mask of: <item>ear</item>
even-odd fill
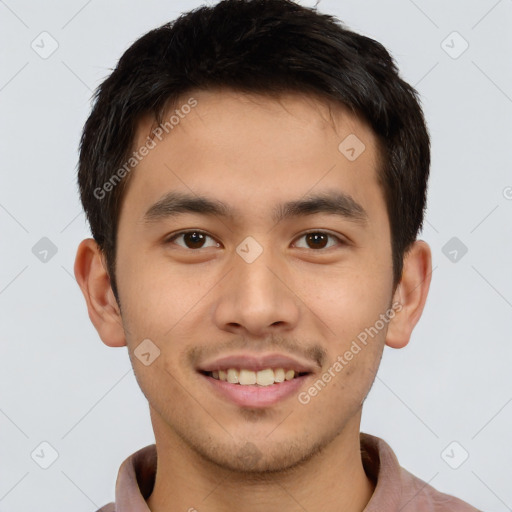
[[[86,301],[89,317],[103,342],[107,345],[113,347],[118,347],[126,345],[126,340],[120,310],[111,287],[110,278],[107,271],[103,253],[95,241],[90,238],[82,241],[78,248],[75,260],[74,273]]]
[[[408,344],[412,332],[422,314],[430,286],[432,270],[431,252],[430,248],[426,242],[419,240],[414,242],[405,255],[402,275],[393,297],[393,304],[399,305],[395,308],[395,317],[389,322],[386,337],[386,345],[393,348],[402,348]]]

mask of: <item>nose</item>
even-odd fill
[[[276,259],[272,257],[270,251],[264,251],[255,261],[248,263],[238,256],[234,254],[234,268],[227,276],[219,290],[219,297],[214,312],[214,321],[219,329],[243,335],[263,336],[283,331],[291,330],[297,325],[300,314],[300,300],[294,292],[290,274],[283,265],[278,265]]]

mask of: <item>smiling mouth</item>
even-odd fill
[[[268,386],[282,383],[286,381],[290,381],[309,374],[309,372],[297,372],[293,370],[282,368],[268,368],[257,371],[246,369],[240,369],[230,368],[226,370],[204,371],[199,371],[204,375],[214,379],[227,382],[233,384],[244,386]]]

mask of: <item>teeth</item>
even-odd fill
[[[268,386],[276,383],[280,383],[286,380],[292,380],[296,375],[294,370],[285,370],[282,368],[275,369],[268,368],[257,372],[245,369],[238,370],[233,368],[226,370],[211,371],[211,376],[216,379],[229,382],[233,384],[248,385],[252,385],[257,384],[261,386]]]
[[[239,382],[239,373],[237,370],[233,369],[228,369],[227,376],[227,381],[231,383],[235,384]]]
[[[285,379],[285,373],[284,369],[280,368],[281,369],[276,369],[274,372],[274,381],[279,383],[284,381]]]
[[[271,369],[266,369],[264,370],[258,371],[256,375],[256,383],[261,386],[267,386],[275,383],[274,371]]]
[[[239,383],[242,385],[251,385],[256,384],[256,373],[253,371],[241,369],[239,373]]]
[[[288,370],[285,374],[285,380],[290,380],[294,378],[295,372],[292,370]]]

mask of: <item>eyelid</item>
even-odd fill
[[[190,233],[197,233],[205,236],[210,238],[216,242],[214,243],[221,245],[219,241],[214,237],[205,231],[198,229],[188,229],[184,230],[172,233],[164,238],[164,244],[168,244],[173,242],[177,238],[182,235]],[[192,249],[176,244],[180,247],[193,251],[197,251],[204,248],[203,247],[196,249]]]
[[[296,241],[309,234],[323,234],[328,236],[337,240],[338,245],[348,245],[348,240],[342,236],[336,233],[336,234],[328,230],[320,229],[310,229],[296,236],[294,240],[294,245]],[[318,249],[314,249],[308,248],[309,249],[316,252],[321,252],[336,246],[331,246],[326,249],[322,248]],[[302,249],[301,246],[297,248]]]

